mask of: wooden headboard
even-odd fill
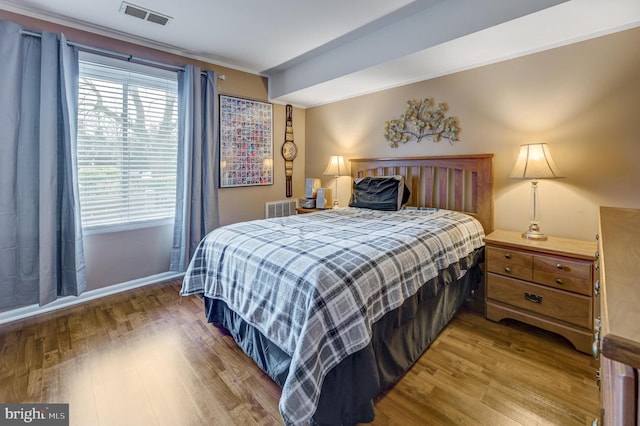
[[[418,207],[432,207],[460,211],[476,217],[482,224],[487,235],[493,231],[493,183],[492,164],[493,154],[481,154],[479,155],[443,156],[393,158],[351,159],[351,174],[353,178],[372,176],[402,175],[411,191],[411,197],[407,205]]]

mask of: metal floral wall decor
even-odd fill
[[[457,117],[447,117],[446,112],[448,108],[445,103],[439,103],[436,108],[433,98],[428,98],[421,100],[414,99],[407,101],[407,110],[399,119],[395,119],[385,122],[384,136],[392,148],[398,147],[399,143],[405,143],[415,138],[418,143],[425,137],[431,137],[433,142],[438,142],[443,138],[448,139],[450,143],[458,140],[459,127]]]

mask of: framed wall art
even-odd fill
[[[263,185],[273,185],[273,104],[223,95],[220,95],[220,187],[229,187]]]

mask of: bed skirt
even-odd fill
[[[328,373],[323,383],[318,407],[312,419],[312,425],[320,426],[339,425],[353,425],[372,422],[374,418],[374,398],[398,381],[420,357],[453,317],[461,306],[479,286],[483,275],[479,266],[485,251],[481,248],[462,261],[440,272],[438,276],[421,287],[415,295],[405,300],[400,307],[386,314],[372,326],[372,340],[365,348],[347,357]],[[249,357],[282,388],[287,377],[291,358],[261,333],[228,308],[222,300],[204,298],[205,310],[208,321],[226,330]],[[460,269],[467,269],[466,274],[456,281]]]

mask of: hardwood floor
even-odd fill
[[[168,282],[130,291],[37,317],[0,326],[0,403],[34,402],[70,403],[70,425],[282,425],[278,410],[279,389],[235,344],[233,340],[205,321],[201,301],[195,297],[179,297],[180,282]],[[599,414],[598,391],[595,381],[596,363],[588,356],[576,351],[561,337],[514,322],[495,324],[471,310],[463,308],[405,377],[377,400],[375,425],[541,425],[588,425]]]

